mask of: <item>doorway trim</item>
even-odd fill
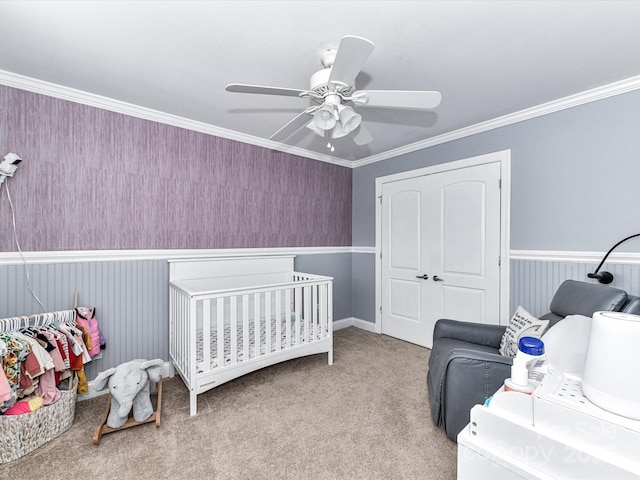
[[[510,264],[510,219],[511,177],[511,150],[509,149],[418,169],[376,178],[375,193],[375,202],[376,206],[375,219],[375,332],[381,335],[381,310],[382,306],[381,279],[382,265],[381,261],[382,225],[382,192],[384,184],[401,180],[466,168],[489,163],[500,163],[501,185],[500,207],[501,211],[500,226],[500,267],[499,271],[500,285],[499,325],[507,325],[509,320]]]

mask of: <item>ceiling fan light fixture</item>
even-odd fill
[[[331,130],[331,138],[335,139],[344,137],[350,133],[344,129],[344,128],[340,122],[337,122],[336,126]]]
[[[317,126],[315,122],[315,119],[313,119],[305,126],[308,128],[312,131],[317,135],[321,137],[324,137],[326,132],[322,129]]]
[[[350,101],[357,106],[370,106],[376,108],[388,108],[422,110],[430,110],[435,108],[441,103],[441,94],[435,91],[373,90],[356,90],[355,81],[376,46],[371,41],[358,36],[348,35],[341,38],[338,48],[329,49],[322,54],[321,63],[324,68],[312,74],[308,90],[244,84],[228,84],[225,89],[230,92],[273,95],[296,97],[312,101],[314,105],[306,109],[271,136],[270,140],[283,141],[305,126],[322,138],[341,138],[353,132],[354,143],[359,146],[369,144],[374,138],[362,123],[362,117],[349,106],[342,105]],[[314,116],[309,123],[307,115]]]
[[[362,116],[357,113],[349,106],[342,106],[338,108],[338,113],[340,121],[341,127],[345,130],[347,134],[355,130],[360,124],[362,120]]]
[[[315,126],[322,130],[331,130],[336,125],[337,119],[337,114],[334,107],[331,105],[326,104],[321,107],[318,110],[314,115],[314,120]]]

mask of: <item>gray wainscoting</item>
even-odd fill
[[[168,362],[168,262],[164,259],[86,262],[36,263],[28,265],[33,288],[47,311],[65,310],[73,307],[73,292],[79,291],[79,305],[96,307],[99,323],[108,342],[102,358],[85,365],[87,377],[91,380],[101,371],[134,358],[160,358]],[[374,254],[341,253],[297,254],[294,267],[301,271],[334,276],[334,321],[352,317],[373,322],[375,275],[373,270]],[[566,279],[590,281],[585,275],[593,271],[596,264],[587,262],[514,259],[510,261],[511,271],[510,306],[513,313],[519,304],[535,315],[546,313],[555,290]],[[41,309],[26,288],[24,265],[0,265],[0,318],[40,313]],[[606,264],[604,269],[614,274],[615,279],[611,286],[621,288],[632,294],[640,295],[640,264]]]
[[[587,273],[593,272],[597,265],[589,262],[549,261],[539,260],[511,260],[511,278],[510,301],[511,313],[520,305],[534,315],[539,316],[549,311],[549,305],[557,288],[564,280],[571,279],[589,282],[598,283],[594,280],[587,278]],[[601,270],[608,271],[614,275],[614,280],[609,286],[622,289],[633,295],[640,295],[640,265],[632,264],[612,264],[606,263]]]
[[[99,323],[107,342],[102,359],[95,359],[84,367],[87,377],[90,381],[101,371],[132,359],[137,358],[169,360],[168,292],[169,266],[166,259],[150,259],[146,260],[130,260],[58,263],[36,263],[28,265],[33,289],[47,311],[67,310],[73,307],[74,292],[79,291],[79,306],[95,307]],[[351,317],[351,253],[324,253],[312,255],[296,255],[295,268],[304,272],[328,275],[334,277],[334,320]],[[43,312],[26,287],[24,264],[0,265],[0,318],[33,314]]]
[[[354,253],[352,263],[353,281],[352,316],[357,319],[367,321],[375,325],[375,312],[376,308],[375,289],[375,253]]]
[[[324,275],[333,277],[333,318],[334,321],[352,317],[352,284],[351,253],[337,253],[335,254],[321,254],[297,255],[294,261],[294,267],[296,271],[320,275]]]
[[[33,289],[47,311],[67,310],[73,307],[74,291],[79,292],[79,306],[96,307],[96,317],[108,343],[101,359],[95,359],[84,367],[88,379],[94,379],[98,372],[135,358],[161,358],[168,361],[168,286],[169,270],[167,260],[137,260],[133,261],[119,261],[28,264]],[[0,318],[38,313],[42,310],[26,287],[24,265],[2,265],[0,269]]]

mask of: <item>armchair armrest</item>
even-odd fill
[[[433,339],[434,343],[438,338],[450,338],[460,340],[467,342],[496,348],[500,347],[501,340],[506,328],[505,326],[483,324],[446,319],[439,319],[436,323],[434,328]]]
[[[445,344],[444,351],[432,351],[433,362],[430,361],[430,368],[427,375],[427,381],[432,419],[436,425],[443,426],[448,438],[455,442],[458,434],[469,421],[470,410],[474,405],[483,403],[487,398],[495,393],[509,376],[513,359],[490,351],[484,351],[462,346],[452,346],[449,350]],[[461,341],[444,338],[439,343],[458,343]],[[492,347],[480,347],[488,350]]]
[[[503,364],[509,367],[507,376],[510,376],[510,368],[513,363],[513,358],[496,353],[461,348],[453,351],[449,354],[445,363],[448,363],[455,359],[463,359],[470,362],[484,362],[488,365],[495,365],[495,368],[502,372],[503,370]]]

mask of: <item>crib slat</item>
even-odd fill
[[[195,324],[195,300],[189,299],[185,297],[185,305],[183,321],[181,328],[183,332],[183,336],[184,354],[183,360],[184,358],[185,376],[186,374],[190,379],[192,375],[191,368],[191,355],[192,357],[191,348],[192,344],[190,334],[190,325]],[[195,340],[193,344],[195,346]]]
[[[255,357],[259,357],[261,353],[260,351],[261,339],[261,329],[260,327],[261,317],[260,313],[261,299],[260,300],[261,294],[256,292],[254,295],[254,353]]]
[[[189,364],[189,359],[188,357],[190,348],[188,332],[189,318],[189,301],[185,296],[181,295],[181,309],[178,328],[180,337],[180,358],[183,374],[188,378],[190,377]]]
[[[243,339],[243,361],[249,360],[249,331],[249,295],[246,294],[242,296],[242,304],[243,314],[242,312],[243,320],[242,333]]]
[[[311,287],[307,286],[303,288],[303,293],[304,307],[303,311],[304,333],[304,342],[308,343],[309,341],[310,319],[311,315]]]
[[[190,297],[188,303],[187,315],[185,325],[185,338],[187,341],[187,347],[185,351],[186,363],[187,367],[185,372],[189,379],[190,384],[190,388],[194,389],[196,384],[197,369],[196,364],[197,359],[196,338],[197,312],[197,302],[195,297]],[[193,397],[193,395],[190,395],[190,399],[191,409],[194,410],[197,402]]]
[[[237,295],[230,296],[230,333],[231,339],[230,346],[231,350],[230,355],[230,364],[237,364],[237,335],[238,331],[237,324]]]
[[[171,330],[175,338],[172,339],[172,353],[176,362],[181,370],[183,366],[180,356],[181,349],[180,346],[182,341],[181,334],[179,327],[180,320],[182,316],[181,302],[182,300],[176,291],[172,289],[172,309],[173,317],[171,323]]]
[[[286,332],[286,339],[285,344],[287,348],[291,347],[291,338],[292,334],[291,329],[291,321],[292,317],[291,306],[291,292],[292,288],[287,288],[285,292],[285,310]]]
[[[185,374],[189,379],[191,376],[191,343],[189,327],[193,319],[190,313],[192,304],[196,305],[195,302],[185,296],[184,299],[184,308],[181,327],[183,348],[182,353],[184,369]]]
[[[320,311],[321,333],[321,338],[324,338],[326,336],[327,328],[327,307],[328,303],[327,298],[327,285],[323,283],[320,287]]]
[[[181,319],[183,318],[182,299],[178,292],[172,290],[173,298],[173,310],[175,317],[172,322],[173,333],[176,337],[173,341],[173,353],[175,361],[178,363],[178,367],[183,371],[184,365],[180,354],[185,350],[181,348],[182,344],[182,333],[180,327]]]
[[[176,345],[176,341],[177,341],[175,325],[176,311],[176,297],[174,289],[170,287],[169,314],[169,332],[170,354],[175,360]]]
[[[333,329],[333,303],[332,284],[330,283],[326,285],[327,297],[327,331],[332,333]]]
[[[211,337],[210,339],[211,331],[211,299],[206,299],[202,301],[202,330],[203,352],[203,356],[202,360],[203,366],[203,370],[207,371],[211,369]]]
[[[265,354],[271,353],[272,337],[272,324],[273,320],[271,310],[271,292],[265,292]]]
[[[282,346],[282,308],[281,303],[282,291],[278,289],[275,293],[275,319],[276,323],[275,340],[276,343],[275,348],[276,351],[280,351]]]
[[[219,368],[225,365],[225,339],[224,316],[224,297],[218,297],[217,300],[217,362]]]
[[[301,326],[300,322],[301,318],[301,309],[303,308],[302,297],[302,288],[298,287],[295,287],[294,290],[295,299],[294,303],[295,307],[295,345],[300,345],[301,341],[300,330]]]
[[[317,334],[319,329],[318,326],[318,293],[319,285],[314,285],[311,287],[312,293],[312,323],[311,334],[313,341],[319,338]]]

